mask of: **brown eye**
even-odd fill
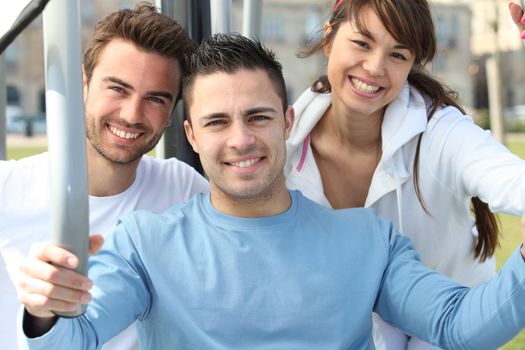
[[[406,61],[408,60],[406,56],[400,53],[392,53],[392,57],[393,57],[397,59],[402,61]]]
[[[351,41],[361,47],[365,48],[369,48],[368,44],[366,42],[359,40],[353,40]]]

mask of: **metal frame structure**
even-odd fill
[[[48,148],[50,154],[51,222],[51,229],[53,240],[78,256],[80,261],[78,271],[85,274],[87,270],[89,226],[89,209],[87,167],[82,91],[79,0],[34,0],[22,13],[12,31],[0,41],[3,48],[7,47],[30,22],[43,11],[43,23],[46,89],[46,104]],[[213,33],[230,32],[232,27],[232,0],[157,0],[156,5],[167,15],[177,20],[186,27],[191,38],[198,42],[209,37]],[[184,111],[180,102],[172,115],[172,126],[167,129],[157,151],[159,157],[164,158],[175,156],[202,171],[198,158],[191,148],[185,136],[183,127]],[[6,106],[5,67],[0,54],[0,160],[6,158],[6,121],[5,112]],[[243,30],[246,36],[257,37],[260,24],[261,0],[248,0],[245,8],[246,24]],[[75,317],[85,312],[85,306],[81,306],[76,311],[60,315],[67,317]]]
[[[48,146],[50,162],[51,226],[52,239],[60,245],[74,253],[79,259],[80,263],[77,271],[84,274],[87,272],[89,224],[88,182],[82,92],[80,26],[79,0],[52,0],[43,12],[43,22],[46,92],[46,103]],[[85,305],[81,305],[76,311],[60,314],[67,317],[81,315],[85,310]]]

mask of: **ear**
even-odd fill
[[[290,136],[294,121],[295,115],[295,114],[294,110],[292,106],[288,106],[287,110],[285,114],[285,140],[288,140],[289,136]]]
[[[194,152],[199,153],[196,140],[195,139],[192,127],[189,121],[185,119],[184,123],[183,123],[186,136],[194,151]]]
[[[331,24],[329,22],[325,22],[323,26],[323,39],[325,40],[325,44],[323,47],[323,52],[327,59],[330,54],[332,46],[332,41],[326,41],[327,36],[331,33],[333,29]]]
[[[82,64],[82,79],[83,95],[83,99],[84,105],[86,102],[87,90],[88,84],[86,75],[85,70],[84,64]]]

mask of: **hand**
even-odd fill
[[[20,272],[17,283],[19,301],[24,304],[28,313],[39,318],[46,318],[55,317],[54,312],[61,312],[74,311],[79,304],[87,304],[92,299],[89,290],[92,286],[92,282],[87,277],[70,270],[77,267],[79,262],[77,257],[68,251],[50,243],[40,243],[32,245],[28,258],[24,260],[20,267]],[[90,253],[94,254],[99,250],[103,242],[103,238],[99,235],[90,236]]]
[[[511,2],[509,5],[509,9],[512,20],[513,20],[521,34],[521,38],[525,40],[525,15],[523,10],[518,4]]]

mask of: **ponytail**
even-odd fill
[[[496,249],[499,244],[498,231],[499,233],[498,220],[487,204],[483,202],[476,196],[471,199],[472,208],[475,218],[475,224],[478,232],[478,236],[476,244],[474,248],[474,257],[478,258],[482,262],[494,255]],[[457,108],[465,115],[465,111],[457,102],[457,93],[445,87],[438,81],[422,70],[415,70],[409,74],[408,82],[424,95],[432,97],[433,101],[428,116],[429,121],[440,106],[453,106]],[[419,186],[419,162],[420,148],[422,137],[422,133],[418,139],[414,164],[413,169],[413,177],[415,190],[417,197],[426,213],[430,215],[424,203]]]

